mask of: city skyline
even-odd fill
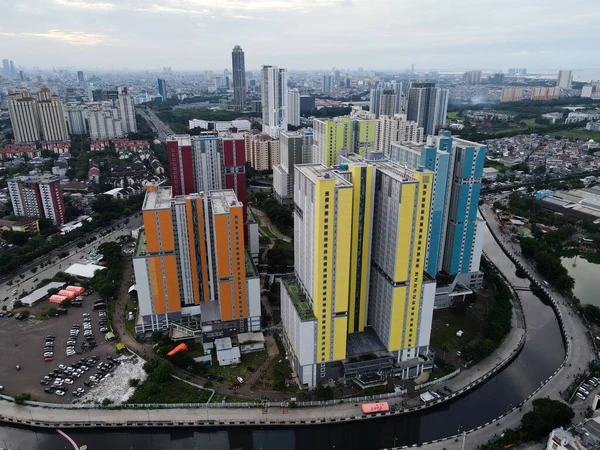
[[[417,68],[443,68],[453,69],[514,67],[583,68],[593,64],[589,59],[593,44],[586,34],[586,25],[592,26],[597,18],[592,0],[576,0],[566,12],[559,0],[552,0],[540,6],[525,2],[510,1],[495,5],[492,9],[473,0],[465,0],[451,4],[438,3],[433,7],[379,0],[375,6],[363,0],[332,0],[317,3],[300,0],[285,2],[274,0],[268,2],[227,0],[216,5],[205,0],[155,0],[149,3],[133,0],[119,2],[88,0],[25,0],[18,5],[0,7],[5,24],[0,31],[0,54],[25,66],[53,67],[57,65],[56,55],[61,55],[60,66],[73,66],[81,69],[99,67],[122,67],[146,69],[167,65],[182,70],[231,67],[230,48],[239,43],[246,53],[246,68],[256,68],[266,63],[293,69],[309,69],[364,66],[377,69],[406,69],[414,63]],[[380,10],[385,10],[387,15],[402,17],[402,27],[381,23]],[[353,33],[348,25],[361,21],[361,34]],[[322,12],[329,8],[336,9],[335,21]],[[490,12],[496,18],[492,25],[486,19]],[[227,39],[222,39],[222,31],[232,29]],[[530,16],[542,19],[531,23]]]

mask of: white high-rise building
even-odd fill
[[[137,126],[133,96],[128,93],[128,87],[119,87],[118,92],[117,105],[119,116],[122,122],[121,125],[124,133],[137,132]]]
[[[280,160],[279,164],[273,165],[273,185],[276,199],[283,204],[293,204],[294,168],[296,165],[310,162],[313,142],[313,134],[311,129],[297,131],[282,132],[279,138]]]
[[[68,104],[65,109],[66,109],[67,125],[68,125],[69,133],[72,135],[80,135],[87,134],[88,130],[87,131],[86,121],[87,113],[86,106],[82,104]]]
[[[38,94],[38,100],[37,104],[39,111],[40,124],[42,140],[47,141],[65,141],[69,138],[63,105],[58,95],[54,94],[44,85]]]
[[[30,95],[28,91],[24,88],[20,88],[8,95],[8,106],[14,137],[16,143],[33,142],[40,140],[40,135],[39,112],[36,99]]]
[[[560,70],[558,74],[557,87],[568,90],[572,88],[572,71],[570,70]]]
[[[288,92],[288,124],[295,126],[300,126],[300,92],[296,89],[290,89]]]
[[[370,92],[369,111],[375,115],[375,118],[379,118],[380,109],[381,105],[381,99],[382,91],[380,85],[375,89],[371,89]]]
[[[435,110],[434,113],[435,126],[434,130],[440,127],[445,126],[447,121],[447,114],[449,98],[449,89],[436,88],[437,93],[436,94]]]
[[[90,139],[102,139],[119,138],[124,137],[125,132],[122,126],[122,121],[119,117],[119,113],[118,109],[113,107],[110,103],[98,104],[87,109],[87,113],[89,128]]]
[[[288,77],[287,70],[274,66],[262,65],[261,82],[262,104],[263,132],[274,138],[278,138],[281,131],[287,131],[288,119],[287,115],[288,89],[287,85]]]
[[[408,142],[421,143],[424,139],[424,132],[423,128],[418,126],[417,122],[411,121],[407,121],[405,114],[398,114],[391,116],[381,116],[378,122],[376,134],[377,147],[377,151],[389,156],[391,143],[396,142],[406,143]]]

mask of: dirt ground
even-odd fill
[[[70,307],[67,314],[45,320],[27,319],[22,321],[6,317],[0,319],[0,340],[1,344],[0,385],[4,386],[3,394],[12,396],[24,393],[30,394],[32,400],[66,403],[71,402],[74,398],[71,394],[75,389],[82,387],[88,390],[82,383],[97,371],[89,370],[71,385],[66,395],[62,397],[44,392],[45,386],[40,384],[40,380],[46,375],[61,364],[68,366],[82,358],[88,358],[95,355],[99,356],[101,361],[106,361],[106,355],[116,356],[115,342],[110,343],[106,342],[103,334],[99,330],[99,315],[97,311],[92,311],[94,301],[99,300],[96,293],[83,297],[83,307]],[[98,345],[91,352],[66,356],[66,345],[72,325],[79,324],[81,327],[77,342],[76,351],[80,352],[83,339],[83,316],[85,312],[90,313],[92,328]],[[46,335],[55,335],[53,362],[45,362],[43,356]],[[29,309],[33,317],[41,314],[42,309],[47,309],[47,305],[37,305]],[[20,365],[22,370],[16,371],[15,365]]]

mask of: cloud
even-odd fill
[[[32,14],[30,15],[40,14],[43,12],[40,8],[29,6],[25,4],[17,4],[16,6],[15,4],[15,9],[19,12],[23,14]]]
[[[31,37],[55,40],[64,42],[74,46],[96,46],[101,44],[114,42],[117,40],[109,36],[100,34],[83,32],[70,32],[58,30],[50,30],[45,33],[21,33],[21,35]]]
[[[84,0],[51,0],[56,5],[76,9],[86,10],[105,11],[110,11],[116,8],[116,4],[107,2],[99,2]]]
[[[523,51],[509,53],[509,56],[528,56],[530,53],[528,51],[522,50]]]
[[[156,4],[152,4],[150,8],[142,8],[136,9],[136,11],[152,13],[162,13],[160,14],[169,13],[176,14],[199,15],[205,15],[211,12],[207,9],[198,10],[192,9],[185,9],[181,8],[164,6]]]
[[[6,32],[0,32],[0,36],[14,36],[18,35],[16,33]]]

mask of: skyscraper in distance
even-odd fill
[[[395,114],[396,108],[396,93],[392,90],[387,89],[382,91],[380,98],[379,116],[385,115],[386,116],[391,116]]]
[[[242,48],[237,44],[232,51],[233,90],[234,88],[234,111],[243,111],[245,106],[246,86],[245,63],[245,57]]]
[[[274,138],[278,138],[281,131],[287,131],[288,119],[287,115],[288,89],[287,85],[288,77],[287,70],[274,66],[264,65],[261,71],[261,86],[263,126],[263,132]]]
[[[84,72],[80,70],[81,71],[77,71],[77,74],[78,82],[82,82],[81,83],[85,82],[85,79]]]
[[[137,132],[137,124],[133,96],[129,94],[127,87],[119,87],[117,90],[117,95],[116,102],[124,133]]]
[[[10,73],[10,67],[9,60],[7,59],[3,59],[2,61],[3,67],[3,71],[4,75],[8,76]]]
[[[435,83],[412,83],[409,89],[408,95],[407,118],[410,121],[416,121],[420,127],[423,127],[425,136],[435,134],[438,126],[442,126],[445,122],[445,118],[447,113],[448,97],[448,89],[436,88]]]
[[[370,89],[369,112],[375,115],[375,118],[379,118],[380,111],[381,105],[381,100],[382,90],[380,84],[374,89]]]
[[[10,74],[14,76],[16,73],[15,65],[13,60],[10,60]]]
[[[333,91],[333,83],[334,83],[332,75],[327,74],[323,76],[322,85],[322,92],[326,94],[328,93],[332,93]]]
[[[300,126],[300,95],[298,89],[289,89],[288,94],[288,124],[295,126]]]
[[[160,96],[162,97],[162,101],[166,101],[168,99],[167,82],[164,78],[158,78],[158,91]]]
[[[560,70],[558,74],[557,85],[559,88],[568,90],[572,88],[572,71],[570,70]]]

